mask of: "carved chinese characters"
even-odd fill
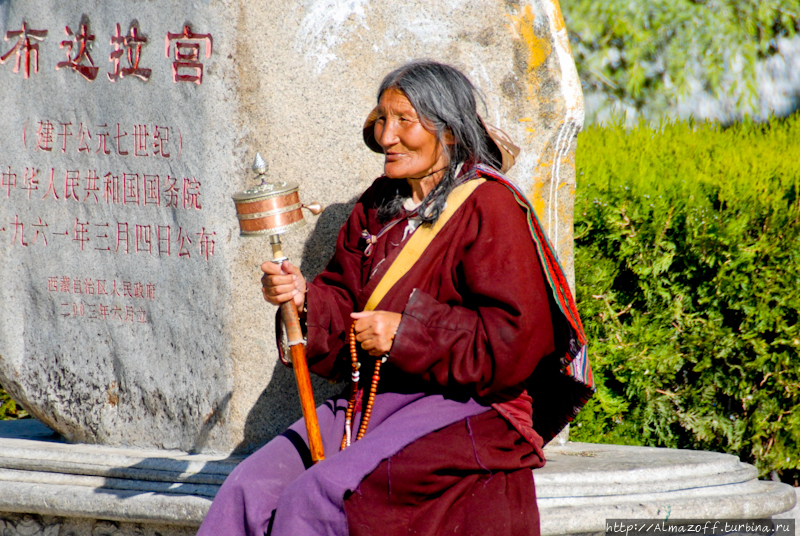
[[[115,34],[111,39],[110,43],[116,48],[112,51],[108,59],[114,63],[114,68],[113,72],[107,73],[108,79],[113,82],[120,78],[127,76],[134,76],[145,82],[149,80],[151,73],[151,69],[140,68],[139,65],[142,49],[142,45],[146,43],[147,39],[138,35],[138,30],[136,26],[131,26],[127,36],[122,36],[120,32],[120,26],[118,23],[115,28]],[[123,57],[127,62],[127,67],[121,68]]]
[[[138,173],[106,168],[67,169],[28,167],[17,169],[8,166],[0,172],[0,196],[4,191],[6,199],[19,198],[31,203],[39,202],[120,205],[131,207],[158,207],[183,210],[202,210],[202,182],[195,177],[172,176],[168,168],[163,174],[146,172]],[[61,227],[51,225],[46,212],[24,222],[16,213],[13,222],[0,222],[0,241],[4,233],[11,234],[10,243],[16,247],[46,246],[55,239],[71,240],[81,253],[88,248],[116,254],[145,254],[186,257],[199,256],[207,260],[213,256],[216,232],[205,228],[188,230],[180,226],[152,224],[144,221],[83,221],[79,218],[62,223]],[[133,124],[129,126],[116,123],[112,129],[106,124],[96,126],[80,122],[76,130],[72,123],[45,119],[36,121],[36,142],[27,147],[27,124],[23,126],[22,139],[24,148],[33,154],[71,151],[95,156],[94,163],[113,153],[120,157],[180,158],[183,142],[179,128],[162,125]],[[173,138],[174,150],[170,145],[170,130],[177,133]]]
[[[172,65],[173,82],[190,82],[201,85],[203,78],[203,65],[200,61],[200,46],[204,45],[206,59],[211,57],[212,49],[212,38],[210,34],[193,34],[189,26],[185,26],[182,34],[167,33],[165,52],[167,58],[172,44],[174,51],[174,61]],[[187,70],[193,70],[194,74],[180,74],[178,70]]]
[[[86,80],[93,81],[97,76],[99,68],[95,66],[91,56],[87,48],[87,44],[91,43],[96,37],[88,34],[86,24],[80,24],[80,33],[74,34],[68,25],[64,30],[69,39],[61,42],[60,48],[66,49],[67,61],[59,62],[56,66],[56,70],[63,68],[70,68],[82,75]],[[73,47],[76,48],[73,52]]]
[[[24,21],[20,30],[6,32],[5,41],[17,39],[12,48],[0,57],[0,64],[6,63],[11,56],[15,55],[15,65],[13,69],[13,73],[18,73],[22,65],[24,78],[29,78],[31,66],[31,56],[33,56],[33,62],[34,72],[39,72],[39,46],[37,41],[42,41],[48,34],[48,30],[29,30]]]
[[[200,85],[203,81],[203,64],[201,60],[201,48],[206,59],[211,58],[213,41],[210,33],[193,33],[190,25],[184,25],[182,32],[177,33],[167,32],[165,39],[165,57],[170,58],[170,49],[174,53],[172,57],[172,78],[174,83],[188,82]],[[114,82],[127,76],[133,76],[144,82],[149,80],[153,70],[139,66],[144,47],[149,40],[141,35],[138,26],[131,24],[126,36],[122,34],[121,25],[117,23],[108,41],[112,48],[107,59],[113,64],[113,69],[106,74],[109,81]],[[55,70],[70,69],[81,75],[84,79],[91,82],[96,80],[100,67],[96,65],[90,51],[97,35],[89,32],[88,24],[82,21],[74,33],[69,24],[63,28],[67,38],[59,43],[59,48],[64,50],[67,59],[56,63]],[[14,56],[15,60],[13,73],[19,73],[21,68],[25,79],[30,77],[32,66],[34,74],[39,72],[39,45],[48,36],[49,30],[29,29],[27,22],[23,20],[21,30],[10,30],[6,32],[5,41],[14,41],[14,45],[0,57],[0,65],[5,63]]]

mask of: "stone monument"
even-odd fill
[[[508,132],[523,149],[511,176],[528,192],[570,278],[572,274],[572,216],[576,136],[583,123],[582,95],[557,0],[408,2],[356,0],[243,1],[205,0],[190,3],[161,0],[8,0],[0,5],[0,106],[0,384],[34,416],[74,445],[37,441],[39,435],[1,440],[0,532],[7,534],[190,534],[199,523],[215,490],[238,459],[228,454],[250,452],[300,416],[292,373],[278,364],[273,331],[273,311],[260,297],[258,265],[270,256],[265,242],[240,238],[231,194],[249,186],[249,165],[258,150],[267,159],[272,177],[299,183],[302,197],[329,206],[315,223],[287,237],[285,250],[310,278],[321,270],[332,251],[333,239],[358,194],[382,171],[382,161],[361,142],[361,124],[375,103],[378,83],[389,70],[412,58],[432,58],[461,67],[485,95],[484,118]],[[315,385],[320,400],[338,388],[319,380]]]

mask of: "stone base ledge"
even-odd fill
[[[540,499],[541,535],[605,535],[605,519],[765,519],[791,509],[795,503],[794,491],[785,484],[755,480],[747,483],[669,492],[610,497],[600,497],[569,499]]]
[[[197,527],[182,527],[167,525],[124,523],[103,520],[48,516],[8,514],[0,512],[0,534],[11,536],[195,536]]]
[[[242,458],[193,454],[181,452],[122,449],[88,445],[68,445],[30,434],[10,434],[7,422],[0,425],[0,534],[17,536],[191,536],[196,532],[223,480]],[[574,443],[546,448],[547,466],[534,472],[543,536],[603,534],[606,518],[733,518],[744,519],[767,518],[792,510],[796,502],[795,490],[784,484],[757,480],[755,469],[730,455],[710,452]]]
[[[5,513],[33,514],[73,518],[84,518],[131,523],[199,527],[211,503],[211,498],[188,495],[166,494],[118,490],[108,488],[50,484],[46,485],[7,481],[2,483],[3,492],[0,496],[0,519],[4,518]]]
[[[239,456],[211,455],[196,455],[178,451],[130,449],[91,445],[65,444],[47,428],[35,421],[0,422],[0,535],[20,535],[119,536],[134,535],[189,536],[195,534],[222,482],[243,458]]]
[[[748,519],[769,518],[791,510],[796,504],[795,490],[786,484],[756,480],[757,472],[754,467],[740,462],[735,456],[713,452],[579,443],[569,443],[564,446],[549,446],[544,450],[548,462],[544,468],[534,471],[541,522],[541,535],[605,535],[605,519],[702,519],[709,518]]]

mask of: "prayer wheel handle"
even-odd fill
[[[317,215],[324,209],[320,203],[301,204],[299,197],[299,184],[284,181],[268,182],[266,175],[268,167],[261,155],[257,154],[251,169],[256,173],[256,186],[233,195],[239,222],[240,235],[246,237],[256,237],[269,236],[273,254],[272,262],[279,265],[288,258],[283,254],[280,235],[305,225],[302,208],[309,210],[312,214]],[[291,351],[292,365],[296,378],[308,439],[311,458],[315,464],[324,459],[323,447],[317,418],[315,402],[305,352],[305,347],[298,310],[293,298],[280,305],[280,312]]]
[[[302,205],[302,208],[309,210],[311,214],[316,216],[320,214],[325,208],[320,203],[315,201],[311,203]]]

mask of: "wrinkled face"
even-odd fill
[[[378,116],[374,125],[374,137],[385,153],[384,173],[387,177],[412,179],[424,177],[445,167],[447,163],[447,157],[434,132],[426,128],[412,105],[402,91],[393,88],[385,91],[381,97],[378,108]]]

